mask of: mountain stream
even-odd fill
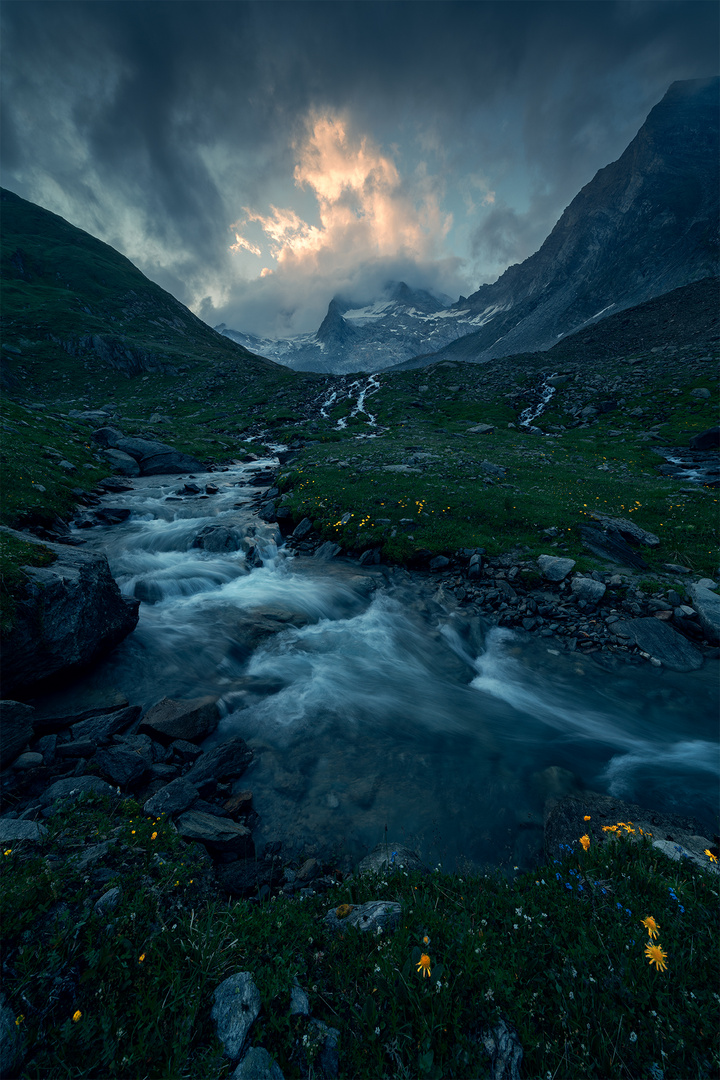
[[[121,689],[131,702],[148,707],[163,697],[219,696],[223,718],[205,748],[239,733],[255,751],[254,763],[234,787],[252,790],[260,821],[254,833],[258,848],[279,838],[288,852],[363,854],[385,838],[417,848],[424,860],[451,868],[469,864],[529,867],[542,853],[542,810],[546,797],[582,785],[657,809],[696,814],[707,830],[717,831],[718,751],[717,660],[690,674],[626,665],[600,653],[587,658],[555,649],[553,640],[517,634],[445,607],[435,596],[437,581],[385,566],[361,567],[343,557],[327,562],[286,552],[275,526],[262,523],[251,510],[252,474],[270,463],[261,461],[193,478],[201,494],[182,494],[184,477],[147,477],[134,480],[132,491],[104,497],[104,505],[132,510],[126,522],[83,531],[88,548],[105,552],[123,593],[142,598],[138,627],[84,681],[93,690]],[[227,529],[241,549],[213,551],[192,544],[215,527]],[[217,494],[203,494],[206,483],[218,487]]]

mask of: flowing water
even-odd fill
[[[251,474],[266,462],[194,478],[197,485],[217,484],[218,494],[180,496],[183,478],[138,478],[132,492],[105,497],[105,505],[132,509],[125,523],[83,531],[88,547],[105,553],[124,594],[142,597],[138,627],[86,680],[95,688],[122,690],[131,702],[149,706],[162,697],[220,696],[223,719],[205,748],[239,733],[253,747],[256,759],[236,787],[252,789],[260,818],[255,843],[281,839],[287,851],[344,852],[356,858],[384,838],[418,847],[424,859],[451,867],[464,864],[528,866],[541,854],[543,805],[548,794],[564,793],[573,782],[657,808],[697,814],[707,830],[717,830],[718,774],[718,661],[685,675],[560,652],[551,640],[519,635],[448,608],[432,596],[435,588],[398,569],[294,557],[284,551],[276,528],[260,522],[249,508]],[[192,545],[200,533],[215,525],[228,529],[241,549],[215,552]]]

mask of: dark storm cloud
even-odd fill
[[[597,169],[619,155],[672,80],[712,74],[716,69],[717,11],[714,3],[662,2],[484,3],[422,2],[305,3],[161,2],[92,3],[12,1],[3,4],[4,183],[114,243],[184,301],[194,298],[206,279],[232,275],[228,228],[243,206],[255,206],[294,172],[293,148],[310,109],[350,110],[355,124],[385,146],[414,130],[434,138],[451,182],[482,170],[499,193],[497,205],[474,236],[474,254],[499,262],[525,257],[542,239],[566,204]],[[278,308],[304,302],[304,296],[278,296]],[[262,293],[269,298],[279,285],[266,280]],[[500,194],[506,182],[516,194]]]

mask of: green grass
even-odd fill
[[[256,903],[222,901],[213,895],[204,868],[166,820],[144,819],[132,799],[113,804],[90,795],[53,817],[39,853],[22,844],[5,849],[1,906],[6,991],[31,1051],[23,1077],[186,1077],[228,1075],[210,1017],[214,988],[231,973],[249,970],[261,994],[262,1010],[251,1041],[267,1048],[288,1078],[311,1066],[317,1043],[305,1018],[288,1016],[289,992],[295,978],[308,993],[312,1016],[339,1030],[340,1077],[476,1077],[485,1073],[481,1033],[502,1017],[515,1027],[524,1050],[523,1076],[623,1078],[649,1076],[712,1077],[720,1066],[717,1033],[718,876],[686,862],[676,863],[622,833],[584,853],[578,843],[562,860],[515,878],[398,872],[345,880],[325,895]],[[352,929],[333,937],[322,918],[329,909],[372,899],[393,900],[403,908],[396,931],[372,936]],[[650,940],[641,919],[654,917],[668,970],[655,970],[644,954]],[[111,841],[107,853],[85,870],[72,863],[84,844]],[[119,906],[103,918],[94,913],[94,900],[114,884],[123,888]],[[429,978],[417,965],[428,956]]]

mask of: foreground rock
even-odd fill
[[[703,664],[703,658],[700,652],[686,639],[666,624],[652,617],[617,622],[613,628],[616,634],[628,637],[641,649],[670,669],[679,672],[687,672],[699,669]]]
[[[215,1023],[218,1038],[223,1045],[226,1056],[232,1060],[237,1060],[241,1054],[251,1028],[260,1013],[261,1003],[260,995],[249,971],[236,973],[225,980],[216,988],[211,1016]]]
[[[689,587],[694,608],[697,612],[699,619],[708,640],[716,644],[720,644],[720,595],[699,583]]]
[[[215,697],[207,696],[190,700],[176,700],[165,698],[149,709],[144,717],[140,730],[165,743],[178,739],[190,742],[200,742],[217,728],[220,716]]]
[[[22,594],[16,601],[16,615],[13,627],[4,637],[2,646],[3,692],[5,696],[24,694],[53,678],[69,676],[88,666],[115,646],[136,627],[139,603],[124,599],[111,575],[106,557],[57,543],[44,543],[55,554],[57,560],[48,567],[24,567],[27,583]],[[41,543],[35,537],[5,529],[17,539],[31,543]]]
[[[119,429],[111,427],[103,427],[93,433],[93,437],[108,453],[108,458],[125,475],[133,475],[134,471],[126,460],[128,458],[136,463],[140,475],[152,475],[175,474],[206,471],[204,465],[196,459],[156,440],[126,437]],[[121,458],[110,451],[118,451],[125,456]]]

